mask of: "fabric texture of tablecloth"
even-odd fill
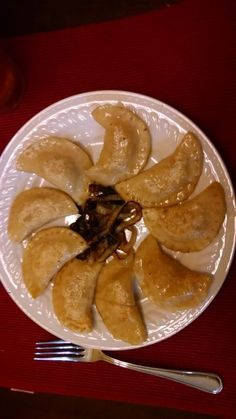
[[[126,90],[146,94],[172,105],[192,119],[208,136],[220,153],[228,168],[232,179],[235,175],[235,154],[233,149],[235,138],[235,77],[236,71],[235,48],[235,21],[236,9],[234,0],[183,0],[176,5],[134,17],[98,24],[88,25],[77,28],[12,38],[4,41],[19,61],[25,78],[25,91],[21,104],[13,111],[0,116],[0,142],[2,150],[19,128],[40,110],[56,101],[71,95],[87,91],[109,89]],[[218,395],[211,395],[168,381],[126,370],[103,363],[88,364],[38,363],[32,360],[35,341],[50,338],[49,334],[31,321],[11,300],[4,288],[0,285],[0,315],[1,319],[0,340],[0,386],[10,387],[39,392],[48,392],[92,398],[99,398],[170,407],[218,415],[229,418],[236,418],[235,392],[236,372],[235,349],[235,333],[236,315],[235,304],[236,288],[234,263],[221,290],[213,302],[199,318],[181,332],[169,339],[145,348],[115,354],[125,360],[157,366],[219,372],[224,382],[224,390]]]

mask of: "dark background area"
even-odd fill
[[[211,419],[215,417],[209,415],[179,411],[172,409],[165,409],[142,405],[138,406],[130,404],[100,400],[93,400],[73,397],[41,394],[29,394],[0,389],[0,415],[1,419],[85,419],[89,418],[94,419],[120,419],[122,418],[137,419]]]
[[[182,0],[89,0],[68,0],[64,1],[58,0],[14,0],[0,1],[0,2],[0,36],[5,37],[58,29],[78,26],[85,24],[109,20],[137,14],[162,7],[167,7]]]

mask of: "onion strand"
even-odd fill
[[[90,195],[83,207],[78,208],[81,216],[75,222],[70,225],[70,228],[80,234],[87,242],[89,246],[87,250],[76,257],[82,260],[94,260],[102,262],[112,255],[119,261],[132,260],[133,248],[137,238],[137,230],[134,225],[142,218],[142,210],[140,205],[134,201],[125,202],[113,188],[95,184],[90,184],[89,189]],[[127,241],[126,231],[132,233]]]

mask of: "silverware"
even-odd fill
[[[223,383],[219,376],[213,373],[191,371],[177,370],[149,367],[130,363],[113,358],[100,350],[87,348],[82,347],[63,340],[51,340],[53,341],[37,342],[35,348],[35,355],[34,360],[45,361],[58,361],[81,362],[89,362],[104,361],[111,364],[159,377],[166,378],[209,393],[216,394],[220,392],[223,388]]]

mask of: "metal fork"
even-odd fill
[[[103,351],[95,349],[85,348],[82,347],[63,340],[53,340],[51,341],[37,342],[35,348],[35,355],[34,360],[47,361],[59,361],[82,362],[88,362],[105,361],[111,364],[119,366],[140,372],[164,378],[178,382],[212,394],[217,394],[223,389],[223,385],[222,381],[218,375],[211,373],[191,371],[177,370],[149,367],[130,363],[119,360],[107,355]]]

